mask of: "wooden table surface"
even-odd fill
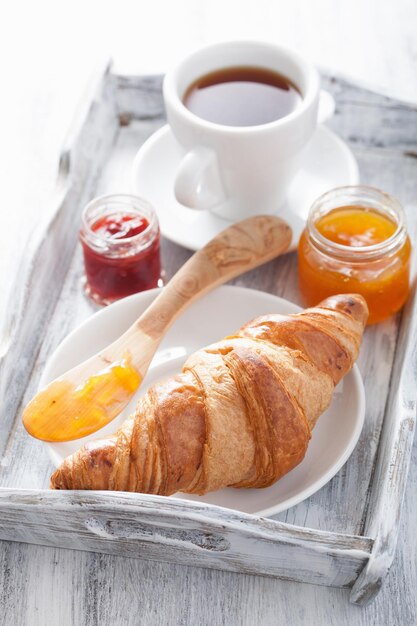
[[[218,1],[200,7],[183,0],[175,10],[156,1],[143,26],[144,17],[135,14],[142,27],[135,31],[135,20],[125,18],[133,11],[131,3],[119,2],[117,10],[104,9],[102,21],[97,25],[92,5],[82,11],[76,2],[71,13],[64,11],[58,17],[56,3],[37,3],[37,14],[31,8],[23,21],[17,10],[10,16],[22,29],[26,45],[15,53],[5,75],[11,82],[10,98],[5,104],[11,108],[2,117],[3,140],[0,153],[6,202],[0,208],[7,227],[0,231],[0,291],[3,295],[0,319],[3,340],[7,336],[6,301],[18,276],[28,238],[48,215],[56,175],[57,157],[81,91],[85,90],[94,60],[88,35],[95,33],[98,51],[119,51],[121,69],[159,71],[197,44],[224,38],[249,36],[281,41],[296,46],[315,61],[354,76],[397,97],[417,101],[417,81],[415,71],[417,60],[417,4],[412,0],[401,0],[394,6],[387,0],[378,3],[322,0],[316,3],[298,0],[289,7],[271,8],[266,0],[256,3],[256,13],[249,2],[231,2],[228,8]],[[251,576],[14,543],[0,542],[0,624],[78,624],[194,624],[270,624],[405,625],[417,623],[417,536],[414,529],[417,516],[417,461],[414,453],[407,486],[395,561],[379,595],[371,605],[361,608],[348,604],[348,592]],[[48,30],[40,20],[47,10],[57,27]],[[163,9],[169,13],[161,27],[157,20]],[[131,42],[135,32],[141,32],[141,42]],[[166,26],[175,22],[175,33]]]

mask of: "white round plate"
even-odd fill
[[[336,388],[332,405],[320,418],[314,430],[306,456],[302,463],[271,487],[264,489],[226,489],[201,496],[177,494],[182,499],[201,501],[244,512],[266,516],[275,514],[296,504],[308,497],[329,481],[348,459],[356,444],[363,425],[364,413],[364,389],[359,371],[356,366]],[[202,298],[180,317],[167,334],[156,354],[138,395],[143,394],[152,383],[179,372],[187,356],[200,348],[234,332],[246,322],[259,315],[270,313],[292,313],[300,310],[297,306],[281,298],[260,291],[224,285]],[[114,340],[127,329],[156,296],[159,290],[155,289],[128,297],[96,313],[71,333],[59,346],[49,360],[41,381],[43,386],[84,359],[88,358]],[[119,417],[92,436],[75,441],[55,444],[46,444],[54,463],[58,465],[68,455],[76,450],[88,440],[112,433],[135,408],[136,397]]]
[[[189,209],[178,203],[174,195],[174,180],[178,165],[185,153],[174,137],[167,124],[152,135],[139,150],[133,162],[132,177],[132,186],[133,192],[149,201],[156,209],[159,218],[162,235],[176,243],[192,250],[198,250],[222,230],[228,226],[229,222],[207,211]],[[358,166],[352,153],[345,143],[326,127],[319,125],[304,155],[302,167],[292,182],[285,204],[277,214],[288,222],[294,231],[290,251],[296,248],[308,214],[309,209],[315,199],[333,187],[357,184],[359,180]]]

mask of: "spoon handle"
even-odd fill
[[[155,341],[162,336],[183,310],[199,297],[219,285],[274,258],[288,249],[292,236],[291,229],[287,223],[275,216],[255,216],[247,219],[225,229],[191,257],[174,276],[159,295],[138,320],[135,327]]]

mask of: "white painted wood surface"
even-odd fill
[[[21,59],[11,70],[14,76],[27,76],[26,90],[19,90],[15,81],[6,104],[20,115],[13,126],[11,114],[4,117],[2,173],[10,200],[17,193],[18,201],[7,232],[2,231],[1,279],[2,295],[9,287],[16,268],[12,261],[22,257],[26,239],[38,219],[48,215],[59,150],[90,67],[84,56],[91,47],[91,28],[100,46],[109,49],[109,41],[123,40],[122,64],[128,69],[161,70],[195,45],[219,38],[246,36],[275,38],[300,48],[315,61],[355,75],[398,96],[417,100],[415,24],[417,9],[415,1],[385,2],[321,1],[317,4],[298,0],[290,6],[260,2],[250,8],[248,3],[211,3],[205,7],[186,1],[163,6],[157,1],[150,10],[155,22],[131,19],[132,5],[122,1],[117,11],[99,3],[105,17],[96,25],[97,6],[71,4],[71,16],[57,3],[33,3],[24,16],[18,14]],[[202,624],[412,624],[416,622],[416,566],[417,544],[414,521],[417,516],[417,465],[413,459],[405,497],[396,558],[381,593],[371,605],[363,609],[347,604],[347,592],[256,577],[100,555],[8,543],[0,544],[0,596],[2,604],[0,623],[33,624]],[[371,159],[378,159],[378,173],[391,187],[399,172],[387,168],[387,153],[376,148]],[[409,160],[398,183],[404,187],[404,200],[412,202],[415,171]],[[65,28],[49,28],[41,39],[42,55],[36,54],[39,49],[39,26],[47,14],[50,21],[58,16]],[[41,472],[34,462],[32,476],[26,476],[28,486],[47,481],[47,471]],[[367,172],[372,172],[374,167],[359,140],[355,150]],[[74,302],[71,319],[81,319],[90,311],[86,302]],[[331,490],[343,507],[344,476]],[[27,73],[27,53],[45,65],[40,72],[34,64]],[[304,515],[311,524],[318,516],[316,504]],[[348,511],[338,510],[336,527],[343,527]],[[70,271],[74,281],[68,293],[77,288],[78,269],[73,266]],[[42,348],[43,359],[53,347],[47,341]],[[79,25],[77,46],[73,46],[75,26]],[[286,516],[290,522],[298,516],[291,509]],[[28,464],[42,451],[38,446]],[[2,217],[11,215],[3,204]],[[395,145],[391,156],[400,159]],[[60,329],[63,337],[69,329],[68,325]],[[24,453],[18,446],[13,455]],[[141,138],[153,131],[151,125]],[[270,276],[269,289],[276,284]],[[217,29],[220,13],[224,19]],[[126,180],[121,167],[120,180]],[[27,49],[20,41],[27,40]],[[21,12],[20,2],[15,10]]]
[[[255,573],[300,582],[339,587],[351,587],[366,563],[373,546],[372,539],[294,527],[268,519],[263,519],[199,502],[184,503],[182,499],[124,493],[70,492],[0,489],[0,537],[41,545],[73,548],[147,560],[153,560],[249,574]]]
[[[361,546],[359,539],[343,547],[330,542],[340,541],[337,537],[324,534],[321,552],[310,551],[304,541],[294,535],[285,549],[285,532],[291,533],[291,527],[282,527],[284,535],[280,540],[282,548],[275,553],[279,545],[276,540],[270,545],[270,554],[262,548],[263,537],[255,531],[252,554],[244,534],[232,530],[232,542],[226,532],[220,533],[207,521],[199,529],[191,522],[190,531],[180,530],[181,526],[173,520],[167,524],[158,522],[158,508],[150,522],[142,511],[130,517],[123,508],[112,508],[112,499],[90,501],[77,498],[71,505],[64,494],[40,495],[23,492],[15,495],[7,491],[1,493],[4,506],[0,506],[3,520],[2,537],[80,548],[163,559],[229,569],[230,564],[234,570],[276,573],[289,579],[344,586],[353,582],[360,570],[354,564],[364,563],[361,551],[373,549],[369,541]],[[382,388],[368,408],[368,438],[363,436],[351,460],[331,483],[306,502],[290,510],[296,517],[298,511],[303,520],[296,523],[309,526],[310,518],[315,520],[311,526],[326,529],[340,522],[340,532],[361,532],[366,522],[368,491],[387,396],[387,383],[394,355],[395,340],[399,318],[371,330],[365,337],[363,370],[369,394],[376,382]],[[337,94],[338,114],[333,123],[342,135],[347,133],[351,143],[361,146],[369,161],[369,173],[364,166],[363,172],[369,179],[367,182],[378,184],[373,152],[388,150],[387,155],[393,170],[415,167],[415,159],[410,154],[417,137],[412,132],[401,132],[416,110],[352,88],[343,82],[329,80],[328,85]],[[1,477],[1,486],[38,488],[43,483],[38,481],[42,473],[45,482],[45,458],[40,453],[38,442],[29,439],[18,424],[8,439],[4,459],[5,470]],[[139,137],[162,122],[132,122],[121,129],[114,155],[107,163],[98,190],[105,191],[110,184],[124,187],[120,173],[125,174]],[[279,293],[296,300],[299,297],[295,286],[295,255],[280,259],[238,281]],[[74,325],[73,305],[84,301],[79,290],[79,279],[82,268],[79,254],[76,255],[45,337],[55,344],[62,336],[63,322]],[[95,105],[89,120],[88,151],[83,148],[85,140],[81,134],[72,155],[65,153],[61,162],[63,171],[69,170],[68,181],[78,181],[77,162],[80,161],[82,176],[88,177],[89,150],[97,153],[94,124],[99,125],[103,119],[109,123],[113,106],[111,105],[111,89],[107,98],[107,89],[104,89],[105,112],[109,111],[109,121]],[[165,241],[165,250],[172,258],[166,266],[169,274],[190,254]],[[375,147],[372,128],[381,128],[381,119],[390,121]],[[342,479],[345,499],[343,503],[334,495],[334,487]],[[37,361],[31,385],[36,381],[36,369],[40,368],[47,353],[42,351]],[[60,222],[52,221],[55,236],[62,231]],[[210,543],[210,550],[205,558],[201,541]],[[166,546],[163,556],[155,549],[161,541]],[[372,588],[357,594],[358,599],[372,594]],[[232,546],[237,539],[242,542],[241,553]],[[388,458],[382,464],[382,477],[385,480]],[[59,275],[50,277],[51,284],[61,283]],[[38,469],[38,475],[32,486],[33,470]],[[168,511],[159,508],[159,515],[165,518]],[[44,515],[49,520],[45,527],[40,521]],[[300,540],[300,558],[294,544]],[[387,522],[393,505],[386,507]],[[230,522],[226,517],[220,523],[227,527]],[[253,555],[247,560],[241,560],[244,553]],[[397,166],[393,153],[398,152],[399,164]],[[26,310],[33,299],[29,296],[26,302]],[[272,523],[271,533],[280,528]],[[48,248],[41,248],[48,259]],[[17,375],[20,388],[24,381]],[[328,567],[319,560],[328,559]],[[210,536],[200,536],[204,529]],[[312,540],[316,532],[308,531]],[[394,534],[388,523],[388,534]],[[160,96],[155,91],[155,103]],[[122,115],[125,124],[129,116]],[[339,520],[339,508],[344,514]],[[73,212],[81,207],[74,204]],[[401,358],[397,366],[401,372]],[[51,509],[47,502],[55,502]],[[196,543],[197,553],[194,553],[193,545]],[[369,448],[369,439],[375,444]],[[373,584],[379,584],[377,575]],[[131,111],[135,112],[134,99]],[[67,224],[68,235],[72,228]],[[307,514],[315,511],[315,517]]]

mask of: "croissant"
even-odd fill
[[[181,374],[154,385],[139,399],[136,411],[112,437],[90,442],[65,460],[51,478],[51,487],[55,489],[87,489],[132,491],[164,495],[170,495],[178,491],[201,494],[228,486],[240,488],[267,487],[291,470],[304,459],[312,430],[319,416],[330,404],[334,387],[351,368],[357,357],[368,312],[364,299],[358,295],[338,295],[325,300],[315,307],[293,315],[273,314],[259,317],[241,328],[236,334],[196,352],[187,359]]]

